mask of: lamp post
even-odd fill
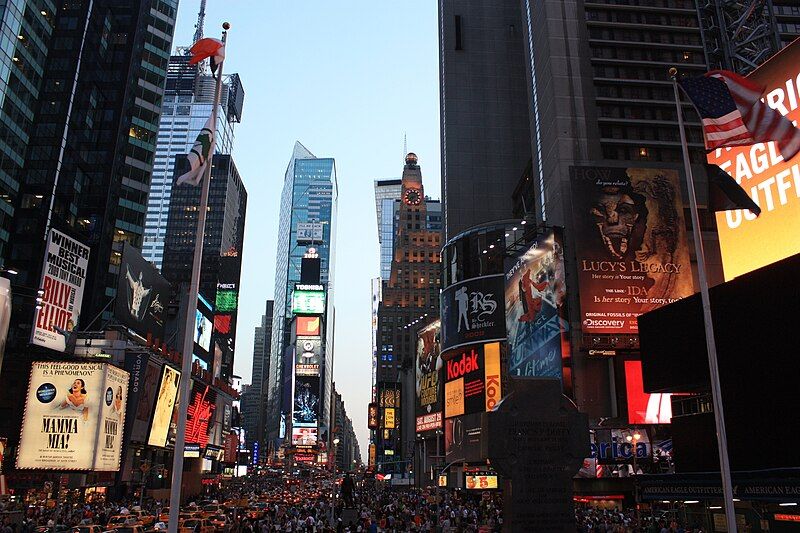
[[[338,437],[333,438],[333,456],[332,460],[333,464],[333,469],[334,481],[336,476],[337,463],[336,465],[337,457],[337,447],[340,441]]]
[[[637,444],[641,438],[641,434],[635,430],[633,434],[625,436],[627,441],[632,444],[634,477],[638,475],[637,464]],[[635,501],[636,523],[638,529],[641,525],[640,524],[639,496],[638,498],[638,485],[636,480],[634,480],[634,495]]]

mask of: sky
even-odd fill
[[[298,140],[318,157],[332,157],[336,160],[339,194],[335,281],[336,330],[334,378],[354,427],[365,460],[369,441],[366,417],[371,385],[371,303],[370,280],[380,274],[373,181],[401,177],[404,133],[410,150],[419,155],[426,195],[439,199],[440,185],[438,42],[437,3],[429,0],[382,1],[350,0],[346,2],[265,0],[207,0],[204,36],[219,38],[223,21],[230,22],[223,72],[240,74],[245,92],[242,123],[236,126],[233,157],[248,192],[248,201],[234,371],[250,383],[254,327],[260,324],[266,300],[273,297],[280,196],[286,169],[294,144]],[[174,46],[191,45],[200,0],[180,0]]]

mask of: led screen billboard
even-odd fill
[[[292,423],[293,427],[306,426],[316,426],[318,420],[320,405],[320,378],[317,376],[295,376],[294,405]]]
[[[110,471],[119,471],[130,375],[126,371],[105,363],[47,362],[32,362],[17,459],[17,468],[24,469]]]
[[[318,336],[317,338],[297,338],[295,349],[295,375],[319,376],[320,372],[321,356],[322,347],[321,340]]]
[[[292,293],[292,313],[302,315],[320,315],[325,313],[325,290],[303,290],[295,289]]]
[[[566,288],[563,250],[560,232],[551,229],[536,236],[531,244],[519,255],[506,260],[505,271],[505,313],[508,338],[509,375],[529,377],[562,378],[562,359],[569,356],[569,321],[566,306]]]
[[[441,323],[438,319],[421,329],[417,334],[417,339],[415,365],[415,400],[416,432],[420,433],[440,429],[442,418],[442,374],[443,364],[440,351],[440,339]]]
[[[504,309],[502,302],[504,291],[503,274],[499,274],[474,278],[451,285],[441,292],[441,351],[453,349],[463,345],[496,340],[504,340],[506,336]]]
[[[196,310],[195,319],[194,342],[196,343],[206,351],[210,350],[212,327],[212,323],[200,310]]]
[[[296,316],[296,336],[301,337],[316,337],[320,335],[321,318],[317,316]]]
[[[181,372],[167,365],[164,365],[158,390],[147,444],[152,446],[165,447],[176,401],[181,377]]]
[[[570,168],[571,174],[575,246],[580,294],[582,332],[592,334],[638,334],[637,316],[694,293],[678,174],[675,170],[663,169],[582,166]]]
[[[211,429],[214,424],[214,419],[216,408],[217,392],[208,385],[198,381],[193,381],[187,412],[186,434],[185,443],[199,444],[201,447],[205,447],[209,441],[209,436]]]
[[[500,343],[496,342],[463,347],[443,354],[444,364],[444,418],[491,410],[502,397],[502,380],[500,368]]]
[[[774,142],[714,150],[708,154],[708,162],[719,166],[734,177],[763,211],[757,219],[750,211],[738,209],[716,213],[718,235],[725,279],[727,280],[800,252],[800,156],[786,162]],[[766,103],[792,121],[800,121],[800,40],[796,40],[747,76],[750,81],[766,88],[763,94]]]
[[[292,445],[317,445],[317,427],[294,427],[292,430]]]
[[[72,331],[78,325],[88,265],[90,249],[83,244],[52,228],[48,236],[41,278],[39,287],[42,291],[41,300],[36,307],[30,343],[63,352],[66,346],[64,333]]]
[[[651,393],[644,392],[641,361],[629,360],[624,362],[626,394],[628,409],[628,420],[630,424],[667,424],[671,422],[672,413],[671,404],[671,394]]]
[[[471,471],[464,473],[465,480],[464,483],[464,487],[468,490],[477,490],[498,489],[498,477],[496,472],[490,471]]]

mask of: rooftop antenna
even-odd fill
[[[405,163],[406,157],[408,153],[407,146],[407,135],[405,131],[404,134],[404,145],[403,150],[402,159],[405,165]]]
[[[200,3],[200,9],[199,9],[197,22],[195,28],[195,32],[193,42],[194,43],[198,41],[203,38],[204,30],[204,20],[205,16],[206,0],[201,0]]]

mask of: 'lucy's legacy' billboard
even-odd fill
[[[571,167],[575,245],[580,291],[581,320],[583,333],[638,334],[637,315],[640,315],[694,293],[678,174],[676,170],[640,168],[594,167]]]

